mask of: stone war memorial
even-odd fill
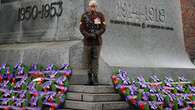
[[[89,0],[0,0],[0,64],[10,64],[14,65],[19,63],[27,65],[34,64],[39,64],[46,65],[51,64],[58,65],[69,64],[72,69],[72,77],[70,81],[70,92],[67,93],[67,101],[65,101],[65,108],[87,110],[116,110],[128,109],[129,105],[114,91],[112,78],[113,70],[120,68],[128,72],[128,77],[131,79],[141,76],[148,78],[153,75],[155,75],[161,79],[165,77],[171,77],[176,80],[178,76],[183,76],[189,80],[195,80],[195,67],[190,60],[188,55],[185,50],[182,19],[181,12],[181,5],[179,0],[96,0],[98,5],[97,9],[104,14],[106,19],[106,32],[102,35],[103,43],[99,63],[99,74],[98,74],[100,86],[86,86],[87,80],[87,71],[84,65],[83,43],[82,41],[83,37],[79,30],[81,16],[87,9]]]

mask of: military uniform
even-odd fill
[[[97,83],[98,83],[98,75],[97,77],[98,71],[98,62],[100,54],[102,42],[102,38],[101,36],[105,31],[105,20],[104,15],[100,12],[87,12],[82,15],[80,25],[80,31],[84,37],[83,42],[84,42],[84,46],[85,64],[87,65],[88,71],[88,80],[90,84]]]

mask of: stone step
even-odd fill
[[[104,102],[92,102],[76,101],[66,100],[65,107],[68,108],[72,109],[85,110],[128,110],[129,106],[125,101],[120,101]]]
[[[70,85],[70,89],[69,87],[70,92],[74,92],[85,93],[92,93],[96,94],[111,93],[116,93],[112,86],[108,85],[98,85],[94,86],[82,85]]]
[[[67,99],[70,100],[85,101],[90,102],[94,102],[109,101],[121,101],[122,99],[119,94],[115,93],[100,94],[95,94],[81,93],[70,92],[68,93],[67,94]]]
[[[63,109],[57,109],[60,110],[73,110],[75,109],[65,108]]]

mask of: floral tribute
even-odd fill
[[[65,64],[61,67],[55,66],[57,65],[50,64],[46,66],[34,64],[28,66],[21,64],[14,65],[2,64],[0,67],[0,109],[11,110],[41,110],[45,108],[49,108],[53,110],[58,108],[63,107],[64,102],[65,100],[69,85],[69,80],[72,74],[72,70],[68,64]]]
[[[111,78],[112,78],[113,84],[116,91],[130,104],[130,108],[134,109],[135,110],[195,110],[195,81],[190,81],[184,78],[185,77],[180,77],[179,76],[177,80],[174,80],[170,77],[165,77],[165,79],[161,80],[155,75],[149,76],[151,77],[147,80],[142,76],[136,78],[136,80],[130,80],[130,79],[127,72],[120,69],[119,69],[114,72],[114,73]]]

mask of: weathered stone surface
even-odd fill
[[[87,84],[88,81],[87,70],[81,69],[74,69],[73,67],[73,74],[74,74],[71,78],[70,83],[71,81],[71,84],[79,85],[83,84]]]
[[[172,77],[173,79],[177,79],[179,75],[180,76],[183,76],[188,79],[190,80],[194,80],[195,78],[195,77],[194,73],[195,69],[191,68],[192,69],[188,68],[158,68],[144,67],[146,68],[140,67],[121,67],[122,69],[127,71],[129,75],[130,78],[133,79],[139,76],[143,76],[147,79],[152,75],[157,75],[160,79],[164,79],[165,76]],[[107,64],[102,60],[100,60],[100,66],[99,79],[100,77],[99,81],[102,84],[112,84],[111,77],[112,73],[113,75],[112,70],[116,67],[112,67]]]
[[[183,35],[181,14],[180,1],[174,0],[115,0],[108,1],[102,0],[98,0],[99,8],[106,16],[107,26],[107,30],[103,37],[103,45],[100,62],[100,68],[99,72],[100,82],[106,84],[111,83],[110,77],[112,73],[112,69],[115,67],[120,67],[128,70],[130,77],[135,77],[141,75],[143,75],[147,77],[152,74],[156,74],[162,78],[167,74],[176,78],[180,73],[190,79],[194,79],[194,66],[191,62],[185,50],[184,43],[184,39]]]
[[[1,50],[0,51],[1,52],[0,59],[1,63],[18,64],[16,63],[33,64],[31,63],[40,64],[45,64],[43,65],[51,64],[55,64],[60,65],[65,64],[69,64],[69,51],[71,47],[77,43],[77,41],[73,41],[71,42],[58,42],[44,43],[40,43],[22,44],[0,45]]]
[[[94,86],[80,85],[71,85],[70,87],[70,91],[73,92],[89,93],[96,93],[94,94],[102,93],[100,94],[104,93],[115,93],[115,92],[112,86],[106,85],[100,85]]]
[[[21,1],[17,1],[5,3],[2,4],[0,10],[1,17],[0,18],[0,43],[19,42],[30,42],[51,41],[72,40],[78,39],[81,39],[82,37],[79,31],[79,25],[81,13],[84,11],[84,1],[82,0],[75,0],[77,1],[71,0],[64,1],[58,0],[19,0]],[[42,17],[42,13],[46,15],[47,16],[47,12],[42,10],[45,9],[41,6],[51,7],[51,4],[57,2],[61,2],[59,1],[63,2],[62,7],[63,12],[62,12],[61,16],[56,16],[52,17],[50,16],[41,18]],[[28,7],[29,6],[30,6],[29,10],[31,14],[33,7],[33,6],[37,6],[38,10],[38,15],[36,19],[32,19],[32,15],[29,20],[18,21],[19,16],[18,11],[19,13],[19,9]],[[60,9],[58,3],[57,5],[53,5],[55,8],[57,13],[60,13],[61,7]],[[52,14],[54,13],[54,9],[50,8],[50,13]],[[29,14],[26,10],[25,15],[28,19]],[[36,9],[33,14],[36,15]]]
[[[135,67],[149,67],[172,68],[194,68],[187,55],[185,51],[182,24],[181,14],[180,1],[176,0],[115,0],[98,0],[99,9],[103,11],[107,18],[107,32],[103,35],[104,41],[103,45],[102,56],[103,60],[109,65],[112,66]],[[121,21],[123,22],[114,23],[111,21]]]
[[[76,109],[85,110],[113,110],[122,109],[126,109],[130,106],[125,102],[123,101],[109,102],[87,102],[77,101],[73,101],[67,100],[65,106],[68,108]]]
[[[67,99],[70,100],[86,101],[89,102],[98,102],[103,101],[101,102],[106,101],[118,101],[122,100],[120,96],[118,95],[120,94],[114,93],[110,93],[96,94],[82,93],[73,92],[69,92],[68,94],[67,92]]]

